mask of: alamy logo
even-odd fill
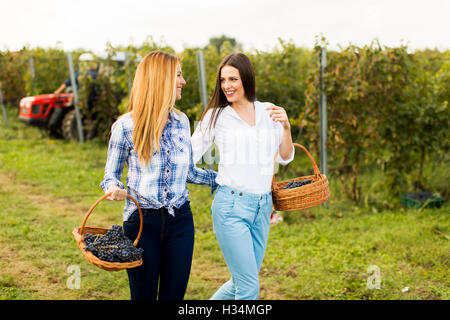
[[[68,278],[66,282],[67,288],[70,289],[80,289],[81,285],[81,274],[80,267],[77,265],[71,265],[67,267],[66,272],[72,275],[68,277]]]
[[[220,138],[220,144],[228,151],[221,155],[215,142],[208,150],[202,150],[204,153],[196,164],[208,164],[208,165],[221,163],[227,165],[234,165],[245,164],[256,165],[260,167],[263,174],[273,175],[273,169],[274,165],[273,158],[277,150],[279,133],[279,130],[272,128],[257,128],[254,130],[250,129],[242,129],[228,130],[223,133]],[[202,131],[207,140],[210,138],[208,128],[205,126]],[[195,120],[194,128],[197,128],[200,122]]]
[[[369,275],[369,277],[367,279],[367,288],[371,290],[376,289],[380,289],[381,287],[381,274],[380,269],[379,267],[375,265],[372,265],[367,268],[367,272]]]

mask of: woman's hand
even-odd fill
[[[273,121],[279,122],[282,124],[283,130],[282,140],[279,149],[279,153],[280,157],[284,160],[288,160],[291,156],[294,149],[291,133],[289,120],[286,111],[281,107],[272,105],[265,110],[271,110],[270,115]]]
[[[286,112],[284,108],[277,106],[273,105],[271,106],[266,108],[266,111],[271,110],[270,115],[273,121],[280,122],[282,125],[284,130],[288,130],[290,129],[290,125],[288,117]]]
[[[106,194],[107,194],[111,192],[113,193],[105,199],[110,200],[119,200],[117,201],[125,200],[127,197],[127,191],[123,189],[121,189],[116,185],[110,185],[105,193]]]

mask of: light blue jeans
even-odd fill
[[[242,192],[226,186],[218,186],[212,205],[213,229],[231,275],[231,279],[222,285],[219,289],[210,299],[215,300],[257,300],[259,296],[259,272],[263,259],[267,243],[270,225],[270,218],[272,210],[272,196],[271,192],[263,194],[254,194]]]

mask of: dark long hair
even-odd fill
[[[246,98],[251,102],[256,101],[255,86],[255,75],[252,63],[246,55],[241,53],[232,53],[225,57],[220,64],[217,71],[216,82],[215,88],[211,98],[201,117],[201,122],[208,111],[212,108],[212,114],[208,126],[210,128],[215,127],[218,117],[225,107],[229,104],[227,99],[221,88],[221,71],[224,66],[231,66],[237,68],[243,85]]]

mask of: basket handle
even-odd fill
[[[81,228],[79,233],[82,235],[87,219],[95,207],[104,199],[112,194],[112,192],[110,192],[101,197],[93,204],[85,215]],[[138,209],[140,217],[140,226],[138,234],[133,244],[136,247],[141,236],[142,231],[143,227],[143,217],[141,209],[136,200],[131,196],[127,194],[127,197],[131,199],[136,205]]]
[[[305,147],[299,144],[295,143],[293,143],[294,146],[303,150],[306,154],[310,160],[313,166],[315,176],[319,176],[320,175],[320,171],[316,163],[311,155]],[[272,187],[276,186],[276,183],[275,174],[274,172],[272,183]],[[275,167],[275,163],[274,161],[274,165]]]

